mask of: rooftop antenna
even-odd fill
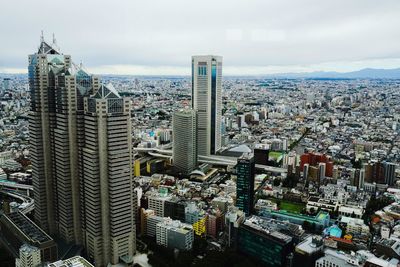
[[[53,44],[56,44],[56,40],[54,32],[52,36],[53,38]]]
[[[41,53],[44,53],[44,49],[43,45],[42,45],[44,41],[44,37],[43,30],[41,30],[40,41],[39,51],[41,51]]]

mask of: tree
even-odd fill
[[[371,216],[377,211],[389,205],[395,201],[385,196],[378,198],[374,195],[373,194],[367,203],[364,215],[363,216],[364,221],[368,224],[369,221]]]
[[[275,178],[273,181],[273,186],[279,186],[281,182],[282,181],[278,178]]]

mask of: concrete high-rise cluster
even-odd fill
[[[208,56],[192,56],[192,109],[180,110],[175,112],[173,118],[173,138],[174,136],[173,157],[174,165],[176,169],[186,175],[190,174],[197,167],[198,155],[207,156],[217,153],[221,148],[222,95],[222,57],[218,56],[206,55]]]
[[[29,81],[31,100],[30,123],[30,140],[33,182],[35,193],[35,220],[43,229],[69,243],[84,245],[89,257],[93,259],[98,267],[109,263],[116,264],[121,259],[130,262],[135,251],[135,221],[132,203],[134,196],[132,181],[132,159],[130,116],[130,100],[120,97],[117,92],[111,85],[105,86],[100,84],[98,78],[87,73],[82,66],[72,63],[71,56],[61,54],[54,40],[51,46],[42,39],[38,52],[29,56]]]
[[[214,154],[220,150],[221,146],[221,131],[222,109],[222,56],[192,56],[192,108],[198,112],[198,151],[199,155],[207,156],[211,154]]]
[[[376,162],[372,162],[364,163],[363,165],[363,169],[365,172],[365,182],[372,183],[374,182],[378,184],[384,184],[393,185],[394,183],[395,177],[396,165],[392,163],[388,162],[382,162],[378,161]]]

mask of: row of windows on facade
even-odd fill
[[[198,75],[207,75],[207,66],[199,66],[198,69]]]

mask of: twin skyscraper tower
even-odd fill
[[[88,256],[98,266],[105,266],[109,263],[115,264],[122,261],[132,262],[135,251],[136,238],[135,211],[137,203],[132,176],[131,107],[130,98],[122,98],[111,85],[101,85],[98,78],[90,75],[80,66],[73,63],[70,56],[61,54],[55,43],[50,45],[42,39],[38,52],[29,56],[29,81],[31,100],[30,123],[30,140],[35,207],[35,221],[47,232],[69,243],[83,245]]]
[[[30,55],[28,71],[31,102],[31,108],[29,120],[30,134],[30,146],[35,206],[35,222],[47,232],[69,243],[82,245],[90,259],[98,266],[105,266],[109,263],[116,264],[120,262],[131,263],[136,250],[136,239],[135,210],[137,206],[137,197],[134,190],[133,174],[131,110],[131,100],[120,96],[113,86],[101,84],[98,77],[89,74],[83,67],[72,62],[71,56],[61,54],[54,40],[51,45],[42,39],[37,53]],[[214,56],[194,56],[192,60],[192,106],[195,111],[194,134],[186,140],[195,140],[195,159],[197,165],[197,148],[200,155],[212,155],[221,148],[221,121],[222,101],[221,90],[222,58]],[[188,153],[188,151],[180,151],[174,147],[174,153]]]

